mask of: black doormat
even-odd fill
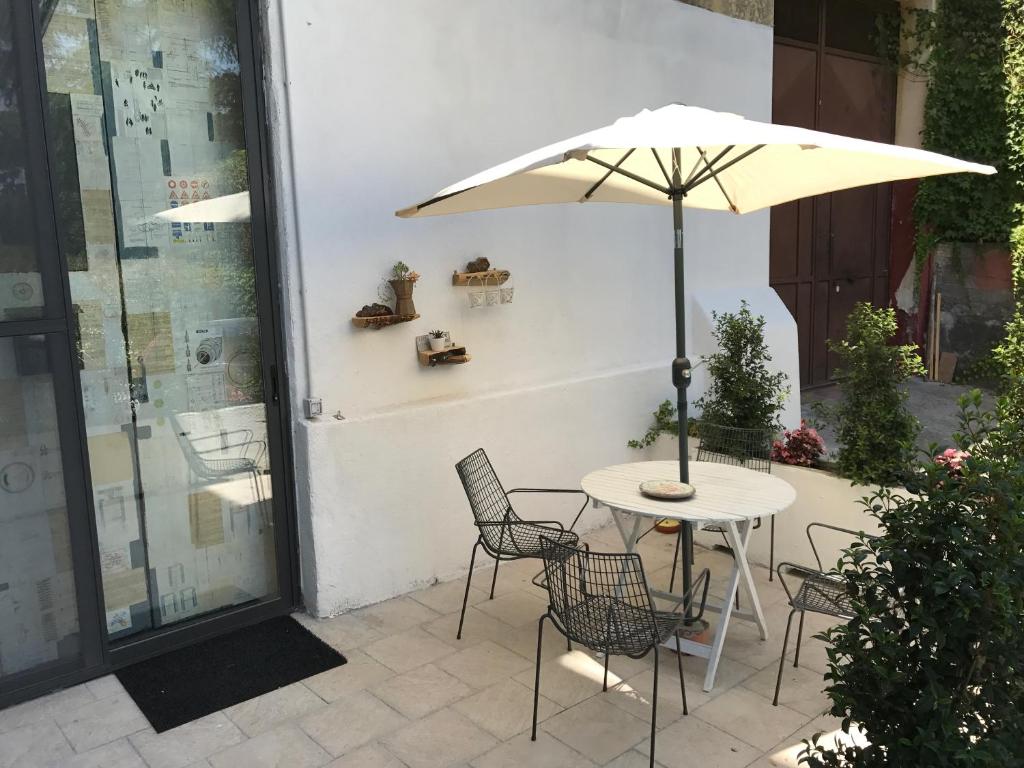
[[[158,734],[217,711],[346,663],[345,658],[289,616],[276,618],[123,668],[116,675]]]

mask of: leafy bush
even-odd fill
[[[630,448],[640,449],[648,447],[654,444],[659,436],[663,433],[678,437],[679,429],[676,404],[669,400],[665,400],[652,415],[653,421],[644,436],[638,440],[629,440],[627,444]],[[688,428],[687,432],[689,436],[696,436],[696,420],[691,417],[688,421]]]
[[[913,345],[894,346],[889,344],[897,329],[895,310],[876,308],[865,302],[858,302],[847,319],[846,339],[838,342],[830,339],[828,348],[840,358],[836,373],[841,394],[840,403],[833,405],[820,404],[816,410],[835,426],[838,449],[836,468],[840,474],[862,484],[888,484],[900,482],[914,455],[916,438],[920,429],[919,423],[906,407],[907,393],[902,385],[909,376],[922,374],[925,370]]]
[[[812,747],[804,758],[813,766],[872,768],[876,766],[925,766],[969,768],[1024,765],[1024,642],[1024,456],[1018,449],[1022,424],[1007,417],[1008,400],[1001,398],[994,414],[982,412],[979,390],[961,398],[961,432],[955,436],[959,469],[952,472],[950,462],[923,461],[904,495],[883,488],[864,503],[881,525],[880,537],[856,542],[845,550],[837,566],[851,599],[853,619],[818,636],[830,644],[827,694],[832,701],[831,714],[860,727],[871,746]]]
[[[806,422],[801,419],[801,427],[796,430],[784,430],[782,439],[773,441],[771,456],[772,461],[801,466],[813,466],[825,452],[825,445],[823,440],[814,428],[807,426]]]
[[[1011,246],[1014,294],[1016,303],[1015,312],[1007,324],[1005,340],[993,353],[1001,366],[1003,375],[1003,392],[1006,396],[1009,417],[1019,421],[1024,420],[1024,224],[1015,228],[1011,236]]]
[[[768,366],[772,359],[764,338],[765,321],[763,316],[753,317],[745,300],[738,313],[711,313],[716,325],[712,333],[719,346],[719,351],[701,358],[708,370],[710,382],[706,393],[694,403],[701,414],[701,420],[730,427],[775,429],[779,428],[779,414],[789,391],[787,374],[780,372],[772,373]]]

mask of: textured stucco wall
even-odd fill
[[[619,116],[678,101],[770,119],[772,29],[668,0],[518,0],[440,0],[428,4],[412,0],[268,0],[270,87],[293,399],[323,397],[326,417],[308,422],[296,414],[294,431],[304,594],[309,609],[321,616],[380,600],[465,570],[476,531],[452,464],[475,448],[485,446],[507,485],[576,486],[587,470],[635,458],[624,442],[642,433],[656,404],[673,395],[668,368],[674,353],[671,217],[665,209],[640,206],[550,206],[406,221],[392,213],[448,183],[542,145],[609,123]],[[742,297],[767,318],[777,366],[797,381],[796,325],[768,283],[768,212],[744,216],[686,211],[688,350],[693,359],[711,351],[710,310],[736,310]],[[378,331],[356,330],[348,319],[361,305],[374,300],[382,275],[399,258],[423,275],[414,295],[422,320]],[[478,254],[513,272],[514,304],[470,310],[465,290],[451,286],[450,272]],[[434,327],[445,328],[474,355],[465,366],[426,370],[415,361],[414,336]],[[523,513],[572,519],[575,509],[538,502]],[[799,396],[795,393],[783,417],[786,425],[799,422]],[[704,387],[700,368],[690,394],[696,398]],[[591,512],[584,526],[603,521]]]

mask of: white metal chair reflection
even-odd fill
[[[177,418],[172,415],[172,424],[180,447],[189,467],[190,474],[207,483],[217,483],[242,475],[247,476],[251,481],[257,508],[260,531],[269,525],[269,515],[262,483],[262,462],[266,455],[266,442],[255,438],[253,430],[246,428],[219,431],[215,433],[197,436],[183,429]],[[247,512],[247,524],[251,530],[252,522]],[[234,529],[234,514],[229,520]]]
[[[674,637],[681,640],[704,632],[708,626],[702,619],[710,582],[710,570],[704,569],[696,578],[690,592],[682,596],[674,611],[656,611],[649,589],[640,555],[635,553],[601,553],[569,546],[542,536],[541,548],[549,597],[549,610],[539,619],[535,677],[532,741],[536,738],[544,621],[549,620],[567,639],[604,655],[604,674],[603,691],[607,691],[609,658],[615,654],[639,659],[653,651],[654,657],[650,760],[651,767],[655,766],[655,740],[657,725],[659,645]],[[676,651],[684,716],[688,714],[681,652]],[[702,591],[699,609],[688,619],[686,613],[697,590]]]

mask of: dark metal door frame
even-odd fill
[[[262,21],[257,0],[235,0],[244,132],[249,174],[253,252],[271,473],[278,595],[149,631],[111,643],[106,638],[95,514],[89,468],[82,394],[71,342],[75,332],[66,255],[59,250],[54,212],[56,181],[50,162],[54,138],[45,116],[47,95],[42,43],[42,27],[36,0],[14,2],[18,39],[34,41],[25,61],[32,75],[33,145],[31,162],[39,164],[47,212],[46,253],[54,266],[43,285],[49,297],[60,297],[53,311],[48,300],[45,319],[0,324],[0,336],[45,332],[62,334],[67,353],[54,377],[58,390],[69,514],[74,523],[71,534],[79,598],[80,625],[90,645],[85,663],[63,674],[52,674],[0,696],[0,707],[103,674],[120,667],[294,610],[300,603],[295,490],[288,396],[279,259],[269,207],[272,203],[270,152],[260,29]]]

